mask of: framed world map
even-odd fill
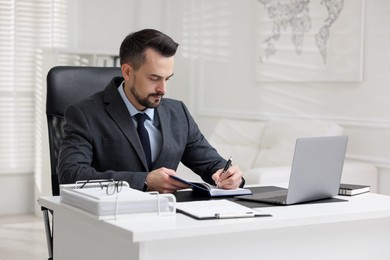
[[[257,30],[256,35],[256,76],[258,81],[317,82],[329,81],[352,82],[362,81],[363,77],[362,69],[363,65],[363,56],[364,0],[257,0],[256,7]]]

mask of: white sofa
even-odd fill
[[[292,159],[296,138],[301,137],[338,135],[343,134],[343,129],[338,125],[331,122],[316,120],[303,120],[298,119],[286,120],[259,121],[231,119],[221,119],[209,140],[212,145],[216,147],[220,154],[226,158],[233,156],[233,163],[239,165],[243,171],[247,184],[275,185],[284,186],[288,183],[290,172]],[[342,182],[347,183],[371,185],[371,191],[377,191],[377,170],[375,166],[365,163],[346,159],[343,170],[342,178]]]

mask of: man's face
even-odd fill
[[[154,108],[159,106],[163,96],[166,92],[167,82],[173,75],[174,63],[174,57],[164,57],[152,49],[147,49],[145,53],[146,57],[146,60],[136,72],[129,64],[122,65],[122,71],[125,81],[125,93],[129,100],[137,109],[141,111],[147,108]]]

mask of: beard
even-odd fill
[[[147,97],[143,98],[137,93],[135,85],[133,85],[130,89],[131,92],[134,97],[139,104],[146,108],[154,108],[158,107],[161,103],[164,94],[160,92],[154,93],[149,94]]]

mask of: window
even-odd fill
[[[188,0],[184,2],[184,8],[182,20],[183,38],[183,42],[182,46],[183,52],[183,56],[194,59],[200,58],[210,60],[224,61],[228,60],[231,55],[230,50],[230,44],[232,35],[230,29],[232,21],[232,5],[231,0],[224,0],[210,1]]]
[[[29,173],[34,172],[35,120],[35,82],[36,68],[40,65],[36,57],[38,48],[51,48],[66,47],[68,35],[67,28],[67,0],[0,0],[0,166],[0,174]]]

